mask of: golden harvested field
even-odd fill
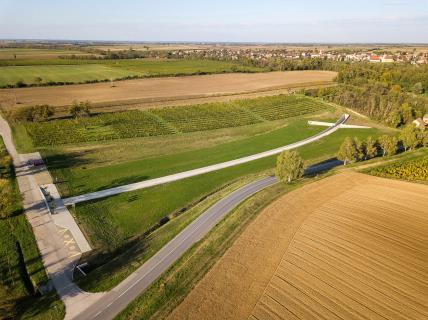
[[[104,83],[48,87],[38,87],[15,89],[6,89],[0,90],[0,101],[5,106],[16,98],[16,102],[21,106],[40,104],[48,104],[54,106],[62,106],[69,105],[76,100],[81,101],[88,100],[96,104],[105,103],[115,101],[117,105],[120,101],[124,104],[144,102],[152,102],[168,100],[181,100],[191,98],[197,98],[222,95],[228,95],[286,88],[315,84],[324,84],[332,81],[337,73],[322,71],[295,71],[291,72],[278,72],[247,74],[223,74],[196,76],[156,78],[120,81],[116,81],[113,88],[110,83]]]
[[[351,172],[336,175],[305,186],[284,196],[267,207],[250,225],[225,254],[172,313],[170,319],[344,319],[428,319],[428,186],[380,178]]]

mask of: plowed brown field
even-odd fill
[[[291,72],[277,72],[246,74],[238,73],[180,77],[155,78],[121,81],[116,81],[113,88],[110,83],[104,83],[47,87],[38,87],[15,89],[0,89],[0,101],[4,104],[17,102],[19,106],[42,104],[48,104],[54,106],[64,106],[69,105],[74,101],[83,101],[88,100],[95,104],[107,103],[113,101],[125,104],[136,103],[152,103],[157,101],[193,99],[221,95],[229,95],[277,89],[330,83],[335,78],[336,72],[320,71],[295,71]]]
[[[356,173],[343,173],[306,186],[288,194],[267,207],[237,240],[221,259],[197,285],[171,315],[170,319],[363,319],[428,319],[428,186],[384,179]]]

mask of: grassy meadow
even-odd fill
[[[3,141],[0,137],[0,157],[1,163],[7,163],[6,167],[0,167],[1,179],[7,179],[15,192],[12,199],[14,206],[9,216],[5,218],[0,218],[0,239],[1,243],[0,250],[0,318],[4,319],[21,318],[48,319],[62,319],[64,315],[64,307],[54,292],[45,296],[40,296],[38,288],[47,283],[48,279],[46,274],[44,268],[31,227],[23,214],[21,200],[17,185],[11,168],[7,152],[4,146]]]

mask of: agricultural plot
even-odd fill
[[[23,61],[30,59],[35,59],[42,60],[53,59],[57,58],[62,55],[70,55],[75,54],[82,55],[86,55],[86,53],[75,50],[67,50],[45,49],[23,48],[0,48],[0,60],[10,60],[14,61],[18,60]]]
[[[112,68],[107,66],[94,64],[92,65],[51,65],[29,66],[14,66],[0,67],[0,87],[5,87],[9,85],[14,85],[20,81],[28,85],[35,84],[63,83],[66,84],[91,82],[92,81],[100,81],[137,76],[141,75],[137,72],[125,70],[118,68]]]
[[[40,123],[25,123],[24,126],[33,141],[34,146],[40,147],[66,144],[129,138],[166,135],[177,133],[204,131],[222,128],[243,126],[263,122],[284,119],[328,109],[328,104],[306,97],[281,95],[273,97],[266,97],[249,100],[241,100],[237,102],[207,104],[169,108],[155,109],[147,111],[131,111],[96,115],[92,117],[75,120],[71,119],[56,120]],[[257,107],[253,107],[253,101]]]
[[[113,79],[113,80],[131,77],[148,77],[171,76],[240,72],[258,72],[265,71],[261,68],[251,67],[246,67],[234,62],[228,62],[205,60],[83,60],[49,59],[44,60],[24,59],[1,60],[2,53],[0,50],[0,87],[12,86],[21,81],[28,85],[36,84],[41,85],[60,83],[66,84],[95,82]]]
[[[408,160],[402,160],[396,161],[392,163],[381,166],[368,170],[368,173],[376,176],[390,178],[413,181],[428,181],[428,154],[414,159]]]
[[[221,259],[206,275],[167,319],[311,319],[315,318],[336,319],[423,319],[428,317],[428,302],[426,298],[428,272],[426,268],[428,233],[425,204],[428,200],[428,186],[384,179],[355,173],[346,173],[330,177],[291,192],[266,208],[243,233]]]
[[[113,87],[108,83],[101,83],[67,86],[39,87],[12,89],[4,89],[0,91],[0,103],[4,100],[16,100],[20,106],[25,106],[39,104],[47,104],[61,108],[71,105],[75,101],[84,101],[88,100],[98,107],[121,106],[121,111],[125,108],[147,108],[147,103],[153,103],[171,101],[180,102],[198,98],[203,98],[207,100],[227,96],[241,97],[247,94],[257,94],[294,88],[332,84],[336,73],[324,71],[294,71],[290,72],[229,73],[225,74],[200,75],[189,77],[169,77],[120,81],[115,82]]]

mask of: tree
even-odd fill
[[[337,157],[340,160],[344,161],[345,166],[348,162],[350,163],[358,161],[359,157],[359,151],[356,143],[354,139],[350,137],[346,137],[344,141],[340,147]]]
[[[0,217],[1,219],[9,217],[11,215],[13,208],[13,202],[14,204],[13,197],[13,190],[11,185],[8,180],[4,179],[0,179]]]
[[[413,86],[412,91],[416,94],[423,94],[424,92],[424,90],[423,86],[421,82],[418,82]]]
[[[367,146],[365,141],[361,141],[357,138],[354,138],[354,140],[358,153],[358,160],[366,160],[367,154]]]
[[[386,123],[391,126],[395,128],[399,126],[400,125],[402,121],[400,113],[394,110],[395,111],[390,112],[386,119]]]
[[[373,158],[377,156],[377,141],[370,136],[367,138],[366,145],[366,159],[368,159]]]
[[[90,111],[91,105],[89,101],[79,103],[75,101],[69,110],[70,114],[73,118],[77,118],[90,116],[91,112]]]
[[[43,79],[40,77],[38,76],[34,78],[34,82],[39,85],[42,83]]]
[[[422,136],[422,143],[424,147],[428,147],[428,130],[424,130],[426,131],[423,131]]]
[[[400,139],[405,149],[406,152],[407,150],[408,149],[412,149],[418,146],[419,144],[418,134],[417,129],[412,126],[413,125],[409,125],[402,129],[400,135]]]
[[[304,172],[304,163],[297,151],[284,151],[278,156],[277,160],[276,171],[276,175],[280,181],[288,183],[303,176]]]
[[[45,121],[55,114],[55,110],[51,107],[48,105],[37,105],[32,108],[32,121],[35,122]]]
[[[383,153],[383,156],[389,155],[393,155],[396,153],[397,149],[397,139],[388,135],[384,135],[379,138],[379,143]]]
[[[405,124],[411,123],[413,119],[413,111],[408,102],[401,104],[400,110],[401,116],[404,123]]]

